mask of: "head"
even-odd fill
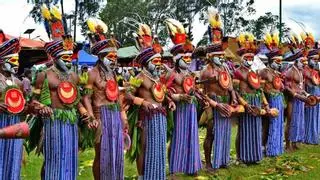
[[[269,61],[269,66],[273,69],[277,71],[280,71],[282,63],[282,56],[275,56],[277,57],[270,58]]]
[[[64,72],[69,72],[71,70],[72,66],[72,54],[65,54],[61,55],[54,59],[54,63],[57,68]]]
[[[148,61],[147,62],[146,67],[147,71],[149,71],[153,76],[158,77],[162,74],[161,73],[162,61],[161,56],[156,56],[152,58]]]
[[[87,73],[88,71],[88,67],[85,63],[81,68],[81,72],[83,73]]]
[[[320,70],[319,63],[319,55],[313,55],[315,56],[308,57],[308,66],[313,69],[318,70]]]
[[[211,60],[209,61],[211,62],[218,66],[222,66],[225,61],[225,56],[224,52],[221,51],[221,52],[208,53],[207,55],[207,59]]]
[[[294,65],[300,70],[302,70],[307,63],[307,58],[305,57],[301,57],[297,59],[296,58]]]
[[[101,53],[97,56],[99,56],[99,60],[102,62],[105,67],[112,69],[112,70],[116,68],[118,56],[117,57],[117,52],[114,48],[114,50],[104,53]]]
[[[242,61],[243,65],[247,67],[247,68],[251,68],[251,67],[253,64],[254,58],[254,54],[252,53],[245,53],[242,57]]]
[[[18,72],[19,64],[19,55],[17,54],[13,54],[9,55],[5,57],[3,57],[3,59],[2,70],[11,74],[16,74]]]
[[[134,76],[135,74],[134,69],[129,69],[129,71],[130,75]]]
[[[174,57],[175,63],[176,61],[176,66],[181,69],[185,70],[189,68],[192,61],[192,53],[180,53]]]

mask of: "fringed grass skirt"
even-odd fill
[[[193,174],[197,172],[201,169],[201,163],[199,143],[198,129],[197,118],[197,113],[195,104],[182,103],[178,103],[177,108],[175,112],[174,125],[173,137],[172,137],[170,157],[170,161],[169,165],[170,173],[174,173],[181,172],[188,174]]]
[[[240,160],[241,160],[245,163],[254,163],[259,161],[263,159],[262,150],[262,122],[261,117],[257,116],[256,117],[250,114],[246,113],[245,113],[239,117],[239,130],[240,154]],[[251,96],[252,95],[248,96],[247,101],[249,104],[254,105],[260,107],[261,105],[261,101],[260,96],[253,95]]]
[[[100,157],[100,180],[122,180],[124,177],[123,169],[124,161],[123,144],[122,127],[122,123],[119,110],[110,109],[106,106],[102,106],[100,110],[100,116],[102,124],[101,146]]]
[[[143,180],[166,180],[166,151],[167,121],[166,116],[159,112],[151,115],[147,115],[144,119],[144,126],[145,142],[144,167],[144,171]]]
[[[22,155],[22,150],[23,140],[21,139],[0,139],[0,180],[19,180],[20,178],[20,174]],[[10,115],[2,113],[0,115],[0,128],[1,128],[15,124],[20,122],[20,117],[15,115]]]
[[[277,108],[279,111],[279,116],[277,117],[272,117],[269,119],[269,123],[268,138],[266,146],[266,155],[269,156],[277,156],[283,153],[284,147],[283,143],[284,137],[284,107],[283,96],[280,92],[279,94],[271,95],[268,99],[268,103],[269,101],[270,108]]]
[[[305,128],[304,109],[305,107],[304,102],[303,102],[295,98],[293,101],[292,110],[291,120],[290,127],[289,136],[289,140],[292,142],[300,142],[304,141],[305,135]]]
[[[48,119],[44,121],[44,151],[45,165],[45,169],[44,180],[73,180],[77,179],[78,157],[78,130],[77,123],[71,123],[68,121],[65,122],[59,118],[52,120]]]
[[[320,104],[318,104],[314,106],[306,106],[305,109],[305,138],[304,142],[310,144],[319,144],[320,132],[319,125],[320,127]],[[309,87],[307,88],[307,92],[311,94],[316,96],[320,96],[320,87],[318,86],[312,86],[314,87]]]

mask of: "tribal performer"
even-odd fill
[[[0,128],[20,123],[20,113],[24,110],[26,101],[24,97],[22,83],[15,75],[18,69],[18,60],[19,56],[18,53],[20,49],[19,40],[15,38],[11,39],[8,39],[0,45],[0,91],[1,95],[0,110]],[[12,180],[16,180],[20,179],[20,173],[22,156],[23,148],[23,139],[0,139],[0,179],[3,180],[9,179]]]
[[[303,77],[303,73],[304,63],[308,60],[304,55],[299,38],[293,35],[289,38],[290,44],[291,55],[284,59],[284,61],[294,61],[294,64],[286,71],[285,76],[285,88],[288,92],[287,103],[287,121],[285,134],[286,146],[286,150],[290,151],[298,149],[297,142],[303,142],[305,137],[305,118],[304,114],[305,114],[304,110],[306,101],[312,104],[313,96],[307,97],[309,96],[304,90]]]
[[[42,179],[52,179],[69,180],[76,179],[78,174],[78,129],[77,122],[78,124],[77,108],[84,121],[88,119],[87,112],[80,102],[80,95],[78,87],[78,77],[75,73],[71,71],[74,43],[70,35],[59,34],[51,35],[54,40],[45,44],[44,48],[49,57],[53,60],[54,65],[45,71],[38,74],[37,76],[32,104],[37,113],[43,117],[44,131],[43,133],[44,139],[43,145],[44,161],[42,172]],[[53,24],[59,21],[62,26],[61,15],[52,7],[50,12],[44,5],[41,9],[46,20]],[[53,33],[64,29],[60,26],[54,27],[51,26]]]
[[[94,120],[88,124],[89,128],[97,128],[95,143],[95,157],[93,167],[93,171],[95,180],[103,179],[104,180],[110,179],[119,180],[124,179],[124,174],[123,169],[124,163],[123,132],[128,129],[126,114],[120,105],[118,84],[116,80],[116,75],[113,71],[117,62],[117,50],[120,46],[120,44],[115,38],[111,36],[110,39],[106,39],[105,33],[107,33],[107,26],[99,19],[90,18],[87,22],[89,28],[92,33],[88,35],[92,44],[91,53],[99,58],[96,64],[88,74],[88,81],[85,86],[84,93],[83,102],[88,111],[89,114]]]
[[[169,150],[169,169],[171,175],[179,172],[196,175],[201,168],[201,162],[199,144],[197,116],[197,111],[194,94],[197,93],[195,87],[195,81],[189,69],[192,59],[191,57],[194,47],[188,39],[183,26],[179,21],[172,19],[168,19],[165,21],[169,31],[171,39],[175,45],[171,48],[170,52],[174,55],[173,60],[175,64],[175,68],[166,74],[167,84],[172,82],[172,88],[168,88],[171,98],[175,101],[177,108],[174,114],[174,128]]]
[[[145,24],[139,24],[139,28],[137,34],[134,34],[137,44],[141,51],[135,59],[135,61],[143,67],[143,70],[138,74],[136,78],[130,78],[131,93],[129,93],[127,98],[135,105],[142,106],[138,110],[138,118],[134,121],[129,120],[130,124],[133,123],[134,128],[130,128],[133,134],[132,141],[133,145],[128,153],[136,156],[137,167],[139,175],[139,179],[144,179],[148,180],[153,179],[166,179],[165,164],[166,166],[166,151],[167,129],[167,125],[166,110],[164,104],[167,101],[169,109],[174,110],[176,105],[172,101],[166,94],[166,86],[160,80],[162,62],[161,57],[162,48],[156,38],[153,42],[150,27]],[[134,146],[136,144],[134,138],[138,141],[140,145]]]
[[[266,156],[277,156],[283,153],[284,147],[283,143],[284,137],[284,110],[285,106],[284,101],[284,97],[282,91],[284,90],[284,86],[282,78],[280,71],[282,59],[281,51],[279,41],[279,35],[276,33],[271,34],[267,33],[264,38],[265,44],[269,51],[266,55],[268,58],[268,63],[267,67],[261,70],[259,74],[264,83],[263,89],[267,99],[270,104],[270,108],[274,108],[278,109],[279,113],[278,117],[266,117],[262,120],[267,121],[263,124],[265,127],[264,137],[266,142],[263,142],[266,147]]]
[[[314,39],[311,33],[302,33],[302,39],[304,42],[304,46],[305,50],[308,54],[308,65],[305,66],[304,71],[304,76],[305,88],[306,92],[317,97],[319,103],[320,95],[320,90],[319,67],[319,63],[318,65],[319,57],[319,49],[315,45]],[[320,117],[320,104],[313,106],[305,106],[305,137],[304,142],[308,144],[319,144],[320,132],[319,133]]]
[[[258,51],[256,42],[254,37],[252,34],[246,33],[247,34],[242,34],[238,37],[238,41],[239,47],[238,53],[242,58],[242,62],[241,66],[237,69],[234,75],[234,78],[240,81],[239,84],[239,90],[240,94],[238,94],[239,103],[245,106],[246,112],[239,117],[239,124],[237,138],[236,142],[237,148],[237,153],[239,160],[245,163],[255,163],[263,159],[262,150],[262,121],[260,115],[261,115],[262,107],[268,110],[269,108],[268,103],[261,90],[260,77],[256,72],[252,70],[252,66],[254,58]]]
[[[228,38],[223,38],[223,33],[221,27],[220,17],[216,9],[212,8],[208,8],[208,16],[210,24],[208,28],[208,31],[210,39],[210,45],[207,46],[206,51],[207,58],[209,62],[205,69],[201,73],[200,78],[200,82],[204,83],[204,92],[211,98],[208,100],[213,109],[213,127],[209,121],[207,124],[207,132],[204,144],[206,167],[208,170],[217,169],[223,167],[227,167],[230,159],[231,128],[231,121],[230,117],[232,112],[229,104],[234,105],[238,104],[236,99],[236,95],[233,90],[232,79],[228,68],[225,62],[224,51],[227,46]],[[212,145],[213,144],[213,156],[211,160]]]

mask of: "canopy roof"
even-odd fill
[[[43,49],[45,42],[31,39],[26,38],[22,37],[17,37],[6,34],[5,33],[6,38],[10,39],[12,38],[16,38],[20,39],[20,45],[22,48],[23,49]]]

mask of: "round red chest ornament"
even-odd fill
[[[159,83],[155,83],[152,87],[152,92],[154,97],[157,102],[163,102],[163,101],[165,97],[165,88],[163,84]]]
[[[107,80],[106,85],[106,95],[108,100],[112,101],[116,101],[118,99],[119,93],[118,85],[116,81],[112,79],[113,80]]]
[[[8,107],[7,108],[8,111],[13,114],[17,114],[23,111],[25,104],[25,99],[22,92],[17,88],[11,88],[7,90],[5,94],[5,103]]]
[[[273,85],[276,90],[280,90],[282,86],[281,78],[277,76],[273,78]]]
[[[315,85],[319,85],[320,84],[319,75],[317,71],[313,71],[312,74],[312,81]]]
[[[195,85],[194,79],[191,77],[185,77],[183,81],[183,88],[185,92],[185,93],[189,94],[192,89],[194,88],[194,83]]]
[[[58,86],[58,95],[60,100],[65,104],[71,104],[75,102],[77,98],[78,94],[78,92],[76,88],[71,82],[63,81]]]
[[[231,81],[229,76],[227,72],[226,71],[222,71],[220,72],[219,73],[219,78],[218,76],[219,81],[219,85],[224,89],[228,89],[230,85]]]
[[[248,72],[248,76],[246,77],[248,77],[248,81],[251,87],[255,89],[259,89],[260,87],[260,80],[256,73],[255,73],[251,71],[252,72]]]

